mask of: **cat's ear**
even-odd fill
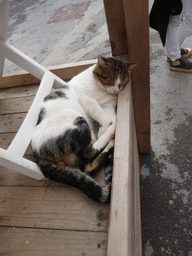
[[[101,66],[105,66],[110,65],[110,64],[106,58],[99,55],[98,56],[98,65]]]
[[[126,63],[127,67],[128,67],[128,71],[130,71],[139,63],[137,62],[134,62],[130,63]]]

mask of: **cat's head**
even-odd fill
[[[95,76],[100,82],[103,89],[108,92],[112,94],[116,94],[120,92],[126,85],[128,82],[130,77],[130,73],[131,69],[137,65],[137,63],[126,63],[116,59],[112,58],[106,58],[99,56],[98,57],[98,61],[94,69],[93,68],[93,73]]]

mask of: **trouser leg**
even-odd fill
[[[165,46],[167,54],[168,57],[173,61],[177,60],[177,59],[181,58],[181,56],[179,44],[178,37],[179,39],[179,26],[181,22],[181,15],[170,15],[169,22],[169,24],[167,28],[166,39]]]
[[[192,31],[192,0],[182,0],[183,8],[183,18],[182,22],[179,27],[178,32],[178,38],[179,46],[181,49],[181,46],[186,37],[189,36]]]

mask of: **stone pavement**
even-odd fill
[[[98,53],[104,56],[110,56],[111,51],[110,46],[107,27],[102,0],[58,0],[53,2],[52,0],[10,0],[10,14],[9,25],[8,42],[38,62],[45,66],[49,66],[54,65],[92,59],[97,58]],[[18,67],[7,61],[4,72],[10,72],[18,70]]]
[[[151,139],[152,151],[150,155],[141,155],[141,194],[143,249],[143,256],[163,256],[167,255],[178,256],[192,256],[192,140],[192,74],[178,73],[169,71],[169,65],[166,61],[166,57],[157,32],[150,29],[151,86]],[[45,66],[54,65],[96,58],[98,54],[105,56],[110,56],[111,52],[102,0],[59,0],[55,1],[47,0],[10,0],[10,15],[8,41],[14,46]],[[5,72],[11,72],[18,69],[10,63],[6,62]],[[192,36],[185,41],[185,46],[192,47]],[[150,7],[153,1],[149,0]]]

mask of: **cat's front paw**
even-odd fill
[[[109,127],[110,126],[114,126],[114,123],[112,122],[106,122],[105,124],[101,125],[101,126],[98,133],[98,137],[101,137],[106,131]]]

